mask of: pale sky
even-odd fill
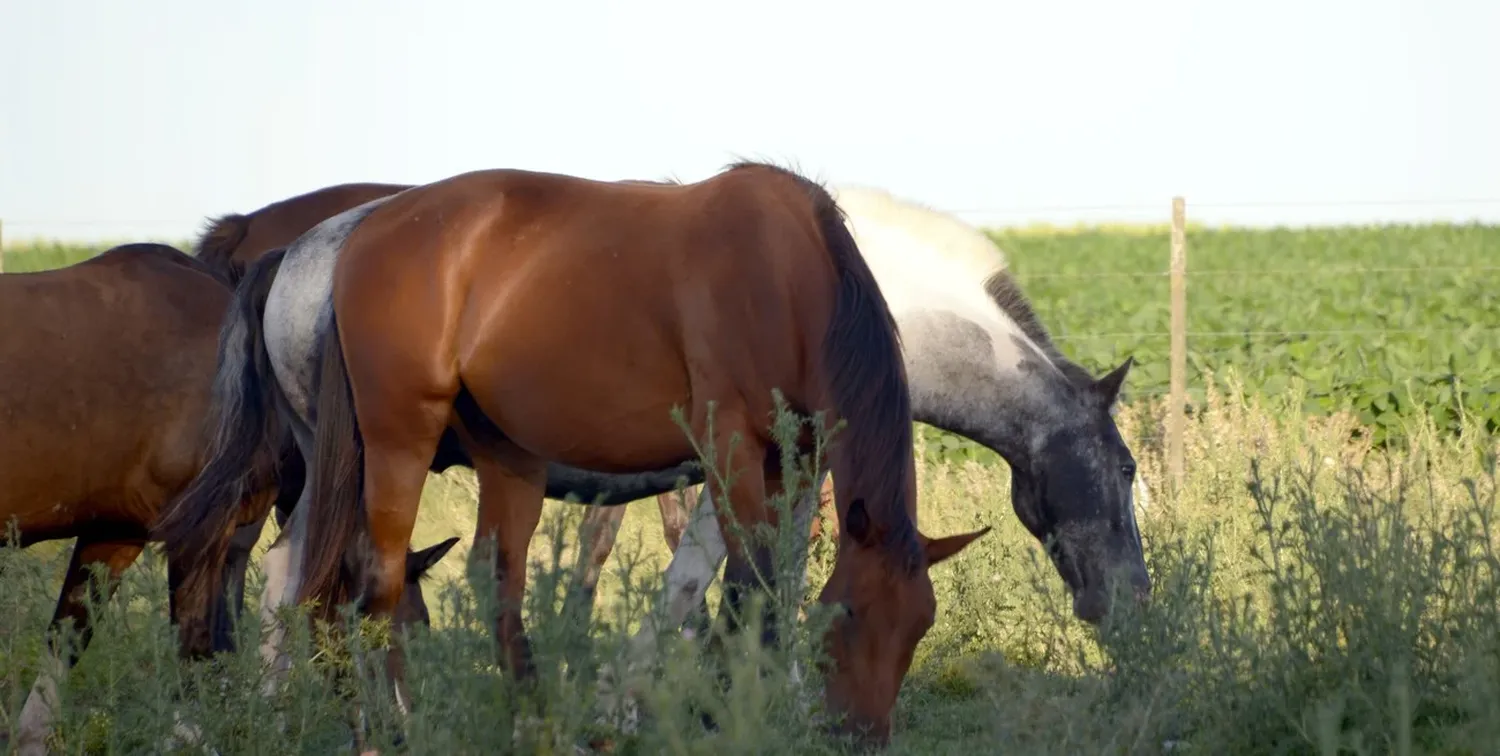
[[[478,168],[523,167],[601,178],[705,178],[736,157],[776,158],[830,182],[873,184],[980,223],[1167,220],[1172,195],[1186,196],[1190,221],[1250,224],[1444,219],[1500,221],[1500,3],[1495,0],[940,1],[568,2],[561,0],[260,0],[248,4],[192,0],[0,0],[0,219],[6,239],[187,237],[210,215],[250,209],[321,186],[349,181],[423,182]]]

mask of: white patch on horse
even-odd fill
[[[310,416],[311,398],[314,394],[313,377],[322,335],[328,330],[333,273],[340,253],[348,237],[368,215],[397,194],[373,200],[330,217],[312,228],[289,245],[267,297],[263,328],[265,342],[272,368],[291,406],[305,423]]]
[[[310,487],[305,486],[296,506],[282,531],[264,557],[262,567],[265,578],[260,609],[263,640],[260,646],[262,661],[272,670],[263,687],[263,694],[269,697],[274,695],[290,666],[290,659],[283,647],[286,629],[276,616],[281,607],[293,604],[302,582],[301,572],[305,540],[306,519],[309,509]]]
[[[875,276],[890,309],[898,324],[912,311],[947,312],[982,326],[989,335],[996,367],[1002,370],[1016,370],[1024,356],[1012,337],[1024,335],[1019,327],[1001,312],[982,285],[986,277],[1006,267],[1006,256],[990,239],[977,230],[947,215],[898,200],[885,191],[858,187],[846,187],[830,190],[847,214],[846,224]]]

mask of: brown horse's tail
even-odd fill
[[[812,200],[825,246],[836,272],[838,288],[832,317],[822,345],[824,363],[829,373],[828,386],[836,414],[848,424],[839,434],[837,455],[856,462],[834,474],[845,476],[839,488],[860,492],[871,520],[883,528],[886,544],[900,550],[918,548],[915,525],[905,506],[915,491],[915,473],[912,461],[913,435],[911,403],[898,326],[874,277],[845,222],[844,212],[823,187],[803,178]]]
[[[277,248],[250,266],[236,289],[219,334],[218,359],[212,402],[206,421],[209,435],[205,456],[208,461],[189,485],[163,510],[152,529],[152,537],[164,541],[165,550],[182,575],[182,583],[176,587],[176,596],[186,601],[183,618],[195,618],[222,599],[220,577],[232,532],[241,516],[240,504],[278,484],[278,461],[284,457],[290,434],[276,416],[275,407],[280,391],[272,373],[262,331],[262,318],[267,297],[286,250]]]
[[[329,302],[330,313],[317,366],[314,450],[309,475],[311,498],[318,508],[315,516],[308,516],[298,603],[317,600],[316,612],[331,620],[336,607],[363,576],[368,539],[363,494],[364,448],[358,425],[336,315]]]
[[[212,218],[194,246],[193,256],[214,266],[218,269],[224,269],[228,267],[238,246],[244,241],[248,234],[251,221],[250,216],[234,213]]]

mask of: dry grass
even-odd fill
[[[1351,438],[1352,419],[1304,416],[1295,392],[1266,403],[1231,401],[1211,386],[1205,408],[1189,425],[1187,478],[1180,492],[1167,491],[1158,439],[1160,405],[1138,404],[1122,410],[1121,423],[1153,488],[1152,507],[1138,515],[1157,592],[1150,607],[1096,632],[1072,620],[1060,581],[1010,510],[1006,467],[991,460],[921,466],[921,521],[924,532],[940,535],[992,524],[996,531],[933,572],[940,608],[937,624],[922,644],[898,706],[894,753],[1321,753],[1482,753],[1500,743],[1500,577],[1494,530],[1497,440],[1476,430],[1457,439],[1414,422],[1407,449],[1379,452]],[[403,753],[564,752],[602,732],[620,753],[816,753],[836,750],[785,683],[788,656],[758,654],[763,678],[748,664],[732,671],[737,686],[726,694],[711,685],[707,664],[690,647],[677,649],[647,693],[652,713],[632,735],[596,723],[592,683],[559,670],[586,670],[617,648],[668,557],[653,503],[632,505],[601,587],[594,627],[586,634],[557,618],[559,562],[566,568],[580,510],[551,501],[544,519],[561,518],[562,545],[544,531],[534,541],[529,620],[544,676],[539,690],[524,695],[493,670],[493,649],[463,568],[474,516],[471,473],[433,476],[413,540],[418,547],[455,534],[465,537],[426,588],[437,626],[412,640],[409,671],[420,703]],[[160,561],[149,560],[128,579],[88,653],[68,682],[69,698],[58,736],[71,754],[153,752],[169,728],[174,698],[196,671],[178,664],[164,617],[164,583]],[[300,666],[284,698],[263,702],[254,692],[254,645],[222,666],[240,683],[212,702],[189,699],[185,705],[223,753],[330,753],[348,740],[339,702],[310,665]],[[19,710],[51,604],[62,559],[0,550],[5,599],[0,617],[0,728]],[[820,587],[831,555],[814,550],[808,591]],[[724,729],[706,733],[691,713],[699,708],[715,711]],[[517,715],[530,715],[547,725],[512,730]],[[276,712],[289,714],[285,733],[270,727]],[[250,607],[258,603],[258,576],[251,575]],[[805,644],[790,651],[807,661]]]

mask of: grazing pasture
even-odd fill
[[[952,533],[992,524],[994,532],[933,572],[938,621],[922,642],[897,707],[891,753],[1486,753],[1500,740],[1500,540],[1495,531],[1500,322],[1499,228],[1434,226],[1300,231],[1189,231],[1189,330],[1223,335],[1189,337],[1193,413],[1186,432],[1187,480],[1180,491],[1166,490],[1158,431],[1166,382],[1166,231],[997,232],[1020,283],[1062,349],[1096,374],[1135,354],[1119,422],[1152,490],[1151,507],[1138,515],[1155,589],[1150,606],[1093,630],[1072,618],[1068,595],[1035,542],[1009,510],[1008,471],[990,454],[949,435],[925,433],[919,497],[923,532]],[[576,746],[623,753],[823,753],[836,747],[817,731],[816,688],[789,685],[786,659],[729,670],[735,683],[723,693],[686,644],[667,653],[658,679],[632,679],[644,709],[633,728],[602,719],[589,673],[628,639],[668,559],[654,503],[633,504],[600,587],[594,626],[586,635],[557,617],[580,509],[550,502],[535,541],[527,621],[542,678],[526,695],[493,670],[494,643],[483,619],[487,606],[462,578],[476,509],[471,471],[456,469],[429,479],[413,543],[465,538],[434,570],[425,590],[436,626],[408,644],[408,682],[423,693],[400,753],[572,753]],[[279,699],[260,699],[255,644],[249,636],[220,669],[241,683],[197,700],[180,692],[206,671],[180,663],[166,617],[165,567],[152,547],[106,609],[85,659],[64,688],[59,753],[148,753],[169,735],[179,706],[222,753],[330,753],[347,743],[343,706],[315,670],[346,658],[319,638],[293,638],[291,643],[325,643],[315,662],[299,662]],[[66,551],[0,549],[0,729],[7,729],[30,685]],[[57,246],[7,253],[6,271],[57,266],[91,253]],[[833,560],[822,543],[809,558],[808,599],[816,595]],[[379,702],[372,674],[346,691]],[[246,601],[253,618],[261,579],[252,564]],[[711,710],[720,731],[703,732],[695,711]],[[371,708],[376,743],[389,713]],[[810,670],[805,643],[790,650]]]

